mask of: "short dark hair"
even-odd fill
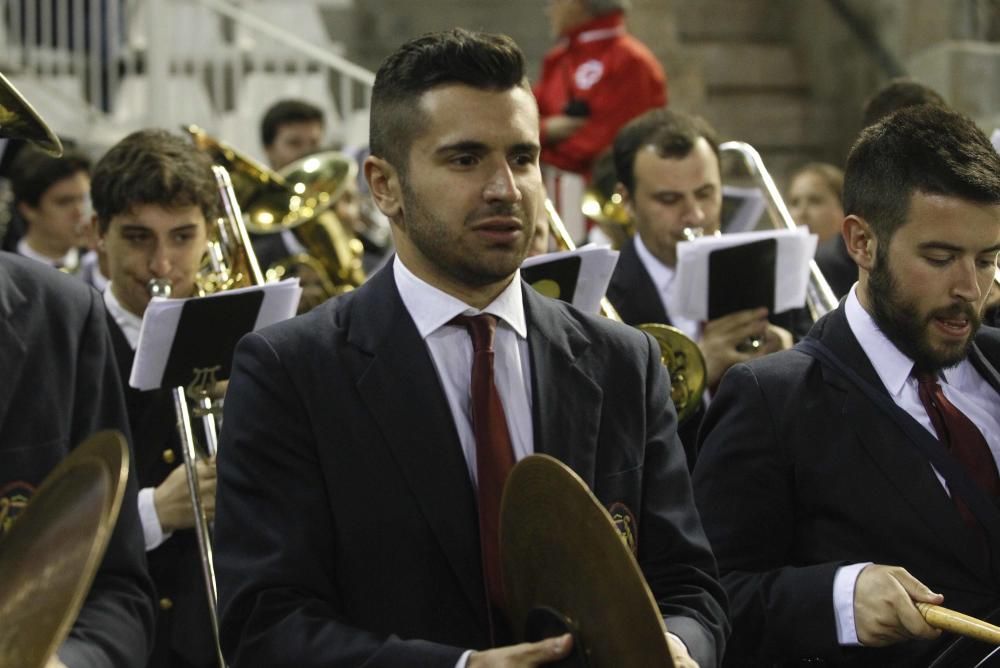
[[[878,122],[894,112],[906,107],[930,104],[944,107],[948,106],[942,96],[929,87],[909,78],[897,78],[892,80],[877,91],[865,102],[863,113],[863,127],[868,127]]]
[[[845,214],[859,216],[870,224],[878,241],[886,246],[896,230],[905,223],[912,195],[916,192],[954,197],[981,204],[1000,205],[1000,157],[987,138],[971,119],[947,108],[931,105],[904,108],[863,131],[849,154],[845,171],[843,203]]]
[[[32,146],[27,146],[20,152],[11,168],[11,182],[15,203],[22,203],[36,208],[47,190],[56,183],[80,172],[90,173],[90,162],[84,155],[74,152],[66,152],[60,157],[54,157]]]
[[[291,99],[286,99],[277,102],[267,109],[261,121],[261,140],[264,147],[270,146],[274,141],[281,126],[292,123],[309,122],[317,122],[324,125],[324,114],[320,108],[303,100]]]
[[[518,86],[529,89],[526,77],[524,56],[517,44],[507,35],[476,32],[457,28],[448,31],[426,34],[404,44],[383,62],[377,73],[372,93],[370,127],[371,154],[384,159],[405,175],[410,146],[426,120],[419,107],[419,98],[427,91],[447,84],[464,84],[478,89],[504,91]]]
[[[635,180],[634,167],[636,155],[641,148],[648,145],[654,147],[658,155],[664,158],[685,158],[693,149],[698,139],[703,138],[708,142],[716,156],[719,157],[719,146],[716,132],[706,120],[698,116],[663,108],[657,108],[648,111],[629,122],[616,135],[613,145],[614,164],[617,177],[629,193],[634,192]]]
[[[168,209],[197,205],[209,221],[217,215],[220,199],[209,156],[187,141],[164,130],[148,129],[132,133],[112,147],[97,163],[93,171],[91,189],[92,201],[100,232],[105,233],[114,216],[132,211],[134,207],[142,205],[155,205]]]

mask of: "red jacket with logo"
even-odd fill
[[[655,56],[642,44],[625,31],[623,12],[615,12],[594,19],[574,29],[546,54],[542,67],[541,77],[534,89],[542,119],[561,114],[571,98],[586,102],[590,111],[587,123],[567,139],[543,148],[541,158],[543,163],[588,176],[594,159],[611,144],[618,130],[630,120],[649,109],[667,105],[666,76]]]

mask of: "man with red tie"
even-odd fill
[[[391,222],[398,256],[360,288],[281,325],[245,337],[235,354],[219,457],[219,490],[215,533],[223,648],[230,666],[438,666],[445,668],[542,665],[562,659],[573,649],[569,635],[513,646],[499,570],[497,523],[502,485],[515,461],[534,452],[555,456],[577,472],[604,505],[616,507],[639,530],[635,553],[670,631],[668,641],[677,666],[716,666],[722,654],[726,626],[723,594],[696,514],[657,345],[643,333],[541,296],[520,280],[519,268],[531,241],[543,193],[539,168],[538,111],[524,75],[523,54],[508,37],[457,30],[415,38],[387,59],[376,76],[372,98],[371,153],[363,168],[375,202]]]
[[[940,632],[927,624],[915,604],[940,604],[978,617],[1000,605],[1000,482],[996,468],[1000,449],[1000,331],[980,325],[1000,250],[1000,159],[982,132],[966,117],[938,106],[905,108],[863,132],[849,156],[845,176],[843,237],[860,277],[838,308],[819,321],[797,348],[733,367],[725,376],[702,425],[700,457],[694,475],[696,498],[732,604],[733,633],[726,662],[738,666],[793,664],[805,659],[841,666],[925,666],[942,648]],[[973,665],[969,658],[948,665]]]

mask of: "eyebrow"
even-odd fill
[[[922,250],[942,250],[956,252],[963,252],[967,251],[964,247],[941,241],[932,241],[920,244],[919,247]],[[976,254],[989,253],[1000,251],[1000,243],[994,246],[976,251]]]
[[[473,140],[463,140],[444,145],[435,150],[435,154],[444,154],[460,152],[478,153],[480,154],[488,151],[489,147],[486,143]],[[537,143],[531,142],[522,142],[513,145],[507,150],[510,152],[540,152],[541,148]]]

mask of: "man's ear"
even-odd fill
[[[26,223],[30,227],[36,218],[36,208],[24,202],[18,202],[16,206],[19,213]]]
[[[398,173],[395,167],[385,160],[379,157],[371,155],[365,159],[363,166],[364,175],[374,202],[381,212],[394,222],[399,218],[402,211],[402,189]]]
[[[854,215],[848,215],[842,225],[842,235],[844,239],[847,251],[858,267],[867,271],[871,271],[874,265],[877,252],[877,240],[869,223],[864,219]]]

